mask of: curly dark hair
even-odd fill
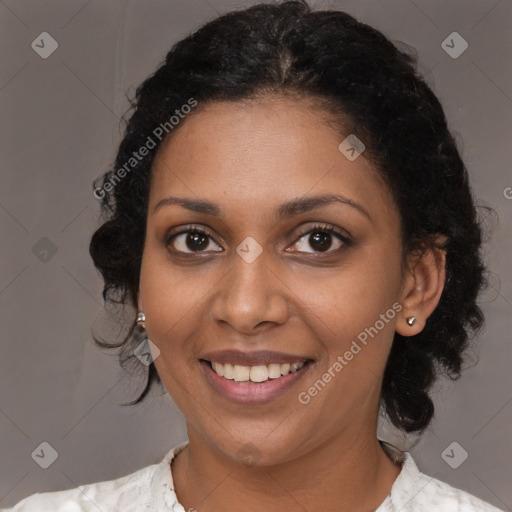
[[[196,115],[206,102],[255,100],[269,93],[293,95],[320,101],[327,113],[339,118],[340,124],[365,142],[365,157],[373,162],[389,187],[401,214],[404,254],[423,248],[445,249],[447,278],[440,302],[421,333],[411,337],[395,334],[382,383],[381,404],[394,425],[405,432],[423,431],[432,419],[435,410],[428,392],[439,374],[444,371],[452,380],[458,378],[470,337],[476,333],[483,323],[483,315],[475,300],[485,283],[481,252],[482,234],[465,167],[439,101],[417,70],[416,57],[399,49],[379,31],[340,11],[313,11],[305,0],[263,3],[218,17],[174,45],[159,68],[137,88],[135,98],[130,101],[130,114],[114,166],[95,183],[95,195],[101,199],[104,222],[91,237],[90,253],[105,282],[103,294],[106,303],[135,307],[143,248],[152,163],[162,140],[154,140],[155,127],[161,126],[193,97],[199,106],[189,115]],[[101,347],[121,347],[119,358],[123,368],[134,359],[134,326],[121,341],[112,344],[94,338]],[[154,147],[119,178],[119,171],[147,141],[153,139]],[[130,405],[140,402],[147,394],[154,382],[161,384],[156,368],[151,363],[143,392]],[[445,235],[447,241],[441,246],[434,240],[437,234]]]

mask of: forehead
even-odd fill
[[[311,194],[340,193],[359,202],[370,195],[374,206],[391,199],[376,168],[362,155],[351,162],[340,150],[339,146],[349,134],[336,127],[313,101],[279,97],[267,97],[256,101],[244,102],[213,102],[198,108],[194,114],[183,120],[161,145],[154,162],[150,201],[150,208],[167,195],[215,198],[215,202],[227,202],[239,211],[256,206],[260,209],[266,205],[273,208],[285,200]]]

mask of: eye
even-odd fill
[[[336,252],[350,245],[350,240],[348,236],[330,225],[323,224],[314,226],[303,231],[299,234],[300,238],[293,246],[298,252],[309,253],[331,253]],[[211,234],[206,230],[199,226],[188,226],[187,228],[175,233],[171,234],[166,237],[166,246],[174,252],[186,254],[213,252],[220,252],[223,250],[214,240]]]
[[[344,234],[336,230],[333,226],[327,225],[316,225],[306,231],[301,233],[299,239],[294,245],[299,252],[318,252],[322,253],[329,252],[329,253],[338,251],[345,246],[350,246],[350,239]],[[308,251],[308,246],[314,250]]]
[[[222,251],[205,229],[197,226],[189,226],[187,229],[171,235],[167,237],[166,242],[167,247],[171,246],[173,251],[189,254],[193,253],[204,252],[208,250],[213,250],[216,252]],[[210,242],[220,249],[207,249],[211,246]]]

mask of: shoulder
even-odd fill
[[[97,512],[101,510],[132,512],[139,512],[155,510],[154,496],[157,486],[162,494],[164,485],[170,494],[166,501],[172,501],[172,482],[169,478],[170,472],[168,463],[183,445],[179,445],[166,454],[161,462],[148,466],[116,479],[83,485],[67,490],[32,494],[18,503],[12,508],[3,510],[3,512]]]
[[[420,472],[410,454],[405,452],[402,470],[392,488],[391,499],[396,509],[411,512],[418,512],[426,510],[437,510],[445,512],[501,512],[499,509],[467,492],[452,486],[444,482]]]
[[[145,495],[141,490],[146,489],[151,478],[152,466],[148,466],[133,473],[117,479],[89,484],[66,490],[33,494],[19,502],[11,509],[3,512],[84,512],[95,511],[99,509],[110,510],[127,510],[135,504],[139,505],[139,510],[144,510]]]

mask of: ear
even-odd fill
[[[438,305],[444,287],[446,274],[446,250],[435,247],[438,246],[444,247],[446,237],[439,235],[435,240],[435,246],[411,253],[408,257],[408,268],[406,269],[401,298],[402,308],[395,329],[400,335],[407,336],[416,335],[422,331],[428,318]],[[412,326],[407,323],[407,318],[415,316],[416,320]]]
[[[144,309],[141,296],[140,289],[137,292],[137,311],[142,312],[144,311]]]

